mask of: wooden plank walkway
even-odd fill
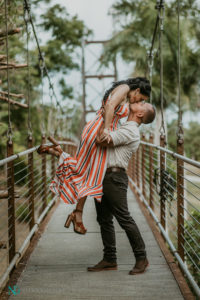
[[[87,266],[95,264],[102,259],[102,244],[99,231],[99,227],[96,221],[96,214],[93,199],[89,198],[86,204],[84,218],[84,222],[88,230],[87,234],[83,236],[74,233],[72,229],[65,229],[63,225],[67,215],[72,210],[72,206],[60,203],[47,226],[43,235],[39,241],[26,267],[16,285],[20,288],[20,294],[12,296],[8,299],[51,300],[63,299],[70,300],[103,300],[138,300],[142,299],[157,300],[178,300],[183,298],[178,286],[146,221],[130,189],[128,192],[129,206],[132,215],[140,229],[146,244],[148,257],[150,265],[145,274],[134,276],[128,275],[128,271],[132,268],[135,260],[126,235],[116,222],[118,258],[118,271],[107,271],[94,273],[86,271]]]

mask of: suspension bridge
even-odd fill
[[[130,161],[128,170],[129,182],[128,198],[130,211],[140,228],[146,244],[150,266],[145,274],[138,276],[128,276],[128,272],[134,263],[126,238],[120,227],[116,223],[119,267],[118,271],[103,272],[92,274],[86,271],[87,266],[96,263],[101,257],[100,231],[97,224],[92,198],[87,201],[84,218],[84,222],[88,229],[86,236],[78,236],[70,229],[66,230],[63,225],[70,208],[63,203],[50,192],[48,185],[55,174],[57,162],[55,156],[37,155],[38,145],[33,145],[33,133],[31,121],[31,96],[30,92],[31,78],[30,70],[29,35],[31,30],[37,46],[39,57],[38,67],[41,75],[42,97],[42,104],[44,95],[43,87],[44,75],[48,80],[51,99],[55,99],[59,111],[63,110],[56,94],[52,80],[47,69],[28,1],[24,0],[24,21],[27,44],[27,64],[9,63],[9,37],[20,32],[19,28],[8,29],[8,4],[5,0],[5,31],[0,32],[0,36],[5,43],[6,54],[0,56],[0,71],[6,72],[7,90],[0,90],[0,100],[8,104],[7,156],[0,160],[0,286],[2,299],[14,298],[23,299],[55,299],[59,296],[70,299],[198,299],[200,293],[198,277],[200,269],[199,262],[199,214],[200,188],[197,183],[200,177],[200,162],[187,158],[184,154],[184,140],[182,126],[180,86],[180,8],[178,0],[178,71],[178,100],[179,105],[178,124],[177,152],[173,152],[166,147],[166,137],[163,110],[163,65],[162,42],[164,15],[164,0],[157,1],[156,8],[158,12],[152,39],[152,45],[148,55],[148,70],[151,83],[153,73],[154,45],[157,34],[159,37],[160,61],[160,79],[162,122],[160,133],[160,145],[154,145],[154,136],[152,127],[148,135],[142,134],[142,140],[139,148]],[[11,112],[13,106],[27,110],[28,141],[26,150],[18,153],[14,153],[14,145]],[[27,89],[26,104],[19,100],[25,96],[11,92],[10,72],[14,69],[27,68]],[[75,156],[77,145],[74,141],[56,136],[66,153]],[[86,101],[85,97],[86,79],[91,78],[92,74],[86,74],[82,64],[83,90],[83,107],[86,114]],[[45,145],[47,136],[44,123],[42,124],[41,137],[41,143]],[[110,77],[116,78],[116,65]],[[96,77],[103,78],[102,74]]]

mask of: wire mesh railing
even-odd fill
[[[146,205],[150,213],[156,222],[163,236],[168,243],[180,266],[188,278],[197,295],[200,296],[200,291],[199,287],[200,281],[200,162],[195,161],[180,155],[162,147],[153,145],[151,136],[149,143],[143,140],[138,150],[133,156],[129,164],[129,179],[135,193]]]
[[[37,147],[33,147],[16,155],[13,155],[0,161],[0,290],[2,290],[5,285],[14,266],[16,266],[23,255],[29,244],[31,238],[38,228],[38,226],[44,217],[48,212],[50,207],[56,203],[57,199],[53,194],[48,187],[51,180],[55,175],[57,160],[56,156],[44,155],[38,155],[36,151]],[[63,145],[64,151],[74,156],[76,151],[76,145],[70,141],[63,141],[59,143]]]

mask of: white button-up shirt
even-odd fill
[[[110,137],[111,135],[113,141],[114,147],[110,148],[107,149],[108,153],[107,168],[112,167],[118,167],[127,169],[129,160],[134,152],[138,149],[140,142],[140,134],[138,126],[139,126],[137,122],[133,121],[127,121],[116,130],[111,132],[110,133]]]

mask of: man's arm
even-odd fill
[[[117,130],[110,132],[109,136],[108,134],[108,139],[104,140],[101,136],[101,132],[102,128],[101,127],[98,133],[97,132],[96,144],[103,147],[112,147],[130,144],[131,143],[133,142],[138,143],[140,140],[139,132],[136,128],[129,125],[124,124],[119,128]]]

